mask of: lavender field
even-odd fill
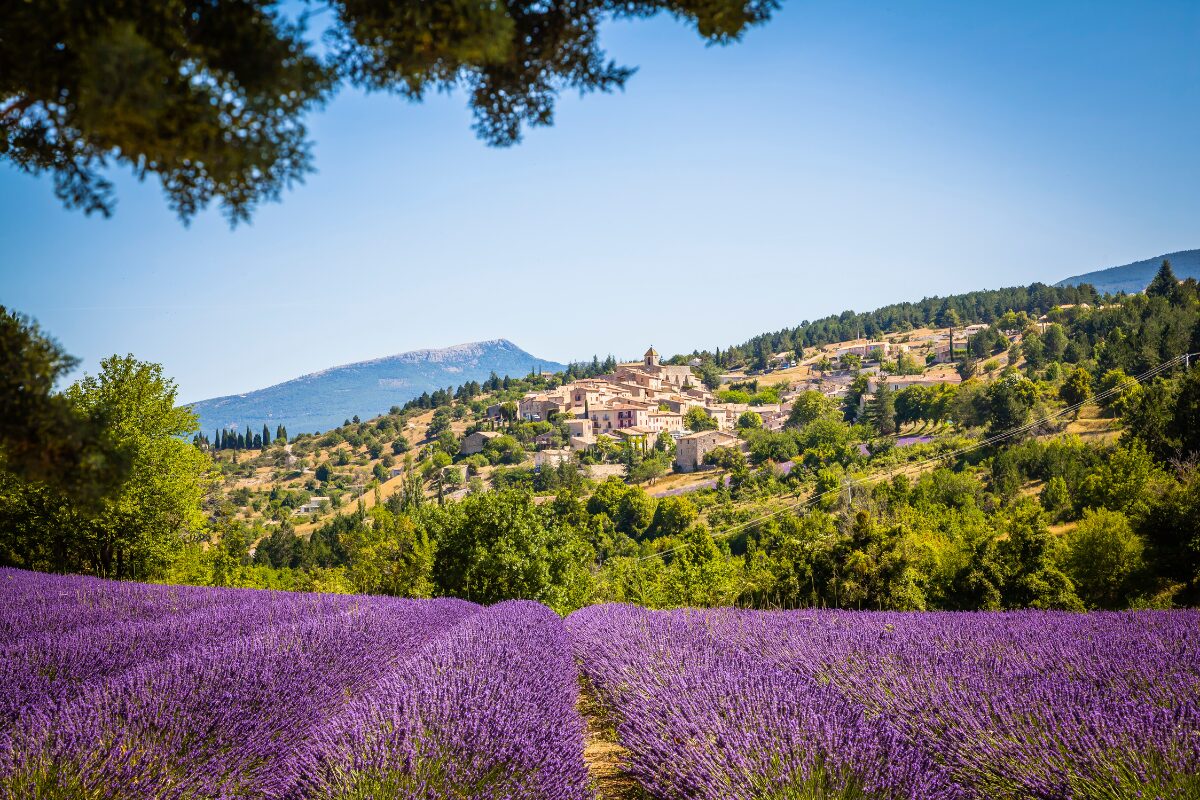
[[[575,612],[567,622],[582,669],[612,712],[631,759],[630,770],[656,798],[917,798],[936,800],[966,798],[1197,798],[1200,791],[1200,614],[1192,611],[1076,615],[1050,612],[975,613],[755,612],[733,610],[652,612],[629,606],[598,606]]]
[[[11,798],[545,798],[571,800],[587,796],[575,670],[565,629],[556,615],[540,604],[516,601],[485,608],[457,600],[410,600],[120,584],[86,578],[48,576],[0,569],[0,797]]]
[[[562,620],[537,602],[513,601],[486,608],[458,600],[413,600],[141,585],[0,569],[0,798],[279,798],[283,799],[592,798],[606,794],[589,776],[579,692],[593,691],[625,754],[624,770],[653,798],[845,798],[1196,798],[1200,788],[1200,613],[1188,611],[1077,615],[1037,612],[995,614],[701,611],[653,612],[630,606],[591,606]]]

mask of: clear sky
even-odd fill
[[[435,96],[420,105],[347,91],[311,120],[318,174],[232,232],[214,208],[185,229],[168,212],[157,185],[120,179],[117,214],[109,221],[61,209],[49,183],[0,165],[0,302],[33,315],[90,369],[114,351],[163,363],[186,401],[258,388],[323,367],[423,347],[505,336],[541,358],[635,357],[651,343],[664,354],[729,344],[822,315],[937,294],[1057,279],[1200,244],[1200,2],[849,2],[789,0],[776,19],[730,47],[706,47],[692,31],[668,19],[608,25],[602,38],[611,58],[640,68],[623,94],[562,97],[555,126],[531,132],[515,149],[489,149],[473,137],[463,95]]]

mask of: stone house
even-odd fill
[[[705,457],[713,449],[720,446],[736,446],[740,441],[737,436],[721,431],[703,431],[682,436],[677,441],[675,465],[677,470],[683,472],[691,472],[703,466]]]
[[[488,442],[502,435],[498,432],[490,431],[477,431],[463,438],[460,444],[460,455],[467,456],[480,453],[486,446]]]
[[[540,470],[546,468],[554,468],[564,463],[570,463],[574,452],[568,448],[561,449],[548,449],[539,451],[534,454],[534,468]]]
[[[526,421],[547,420],[552,414],[569,412],[571,408],[571,400],[567,395],[538,393],[524,396],[519,402],[518,407],[520,417]]]

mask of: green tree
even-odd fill
[[[666,460],[670,461],[675,458],[677,446],[675,440],[670,433],[664,430],[660,432],[656,438],[654,446],[655,451],[665,456]]]
[[[66,395],[55,392],[55,384],[78,363],[31,320],[0,305],[0,473],[9,472],[13,483],[38,483],[76,503],[92,504],[113,490],[128,473],[130,457],[109,434],[107,408],[81,409]]]
[[[880,379],[875,395],[869,402],[867,410],[869,419],[881,435],[890,435],[896,432],[897,428],[896,421],[895,392],[888,384],[886,379]]]
[[[620,506],[622,500],[631,487],[626,486],[620,479],[614,476],[610,476],[596,488],[586,505],[587,512],[594,516],[604,514],[615,523],[618,518]]]
[[[954,329],[961,324],[961,319],[956,309],[947,302],[938,311],[935,322],[940,327],[948,328],[950,360],[954,360],[955,343],[954,338]]]
[[[650,530],[651,535],[656,537],[677,536],[681,535],[697,521],[698,513],[695,504],[687,497],[668,496],[657,501],[654,520]]]
[[[728,604],[735,598],[738,592],[736,584],[737,574],[736,566],[718,546],[705,525],[697,524],[688,529],[681,538],[681,546],[674,554],[664,577],[664,603],[669,606],[708,607]]]
[[[1067,538],[1066,571],[1076,585],[1079,596],[1089,608],[1115,609],[1127,607],[1133,581],[1144,568],[1142,539],[1133,530],[1127,517],[1118,511],[1088,509],[1076,527]]]
[[[417,0],[347,0],[323,6],[321,52],[303,22],[292,19],[266,0],[92,5],[88,13],[48,0],[35,0],[8,7],[0,20],[0,127],[0,156],[24,172],[52,174],[57,195],[69,207],[108,215],[113,209],[113,186],[105,171],[110,164],[130,167],[138,177],[157,177],[172,208],[185,222],[214,200],[232,221],[247,220],[258,203],[274,199],[313,168],[304,115],[327,100],[339,82],[419,100],[429,91],[463,87],[475,114],[475,131],[490,144],[505,145],[520,140],[522,125],[549,126],[559,90],[610,91],[621,87],[634,71],[606,59],[597,39],[602,19],[647,17],[663,11],[691,23],[708,42],[736,41],[748,27],[767,20],[777,4],[774,0],[656,0],[633,3],[604,0],[563,5],[528,2],[482,3],[430,3]]]
[[[201,504],[212,484],[211,462],[206,454],[180,438],[197,430],[197,418],[189,409],[177,407],[175,383],[163,376],[160,365],[140,362],[130,356],[114,356],[102,361],[99,375],[84,377],[66,392],[75,405],[89,415],[102,415],[107,421],[110,434],[131,457],[131,472],[119,491],[104,500],[98,512],[81,522],[79,544],[89,566],[100,576],[147,579],[163,568],[189,535],[197,535],[205,525]]]
[[[1078,504],[1080,508],[1102,508],[1122,512],[1134,519],[1140,519],[1147,509],[1151,487],[1161,481],[1163,476],[1144,444],[1136,439],[1128,444],[1118,447],[1093,471],[1084,478],[1078,490]]]
[[[617,509],[617,516],[613,519],[618,525],[618,530],[636,539],[644,535],[654,521],[658,501],[639,487],[631,487],[622,497]]]
[[[458,438],[451,430],[447,429],[438,434],[436,443],[439,448],[448,455],[452,457],[458,455],[460,444]]]
[[[993,382],[980,395],[984,410],[984,416],[989,427],[989,434],[994,435],[1024,426],[1028,420],[1037,396],[1037,389],[1033,382],[1026,378],[1014,374]]]
[[[1025,358],[1027,366],[1035,370],[1042,368],[1046,363],[1046,348],[1041,336],[1035,332],[1030,332],[1025,336],[1020,345],[1020,349]]]
[[[561,612],[568,611],[583,603],[590,592],[589,566],[595,555],[576,530],[562,524],[537,506],[528,492],[510,489],[500,491],[469,495],[461,501],[440,508],[428,507],[424,519],[437,544],[434,572],[435,585],[440,592],[486,604],[517,598],[538,600]]]
[[[1060,388],[1059,397],[1068,405],[1074,405],[1084,402],[1091,394],[1091,377],[1089,372],[1081,367],[1076,367],[1068,376]]]
[[[1055,520],[1059,519],[1071,509],[1071,499],[1069,487],[1063,477],[1057,475],[1050,478],[1043,489],[1040,496],[1040,502],[1043,508],[1050,517]]]
[[[1169,259],[1164,259],[1157,273],[1145,290],[1145,294],[1150,297],[1171,297],[1178,288],[1179,281],[1172,268]]]
[[[296,536],[293,528],[288,523],[275,527],[270,536],[260,543],[256,550],[255,557],[256,563],[280,569],[291,569],[299,566],[302,554],[303,542]]]
[[[836,413],[836,406],[835,402],[818,391],[806,390],[795,396],[789,416],[785,424],[785,428],[801,428],[821,417]]]
[[[1121,442],[1140,441],[1159,460],[1165,461],[1178,455],[1178,443],[1172,435],[1172,424],[1175,413],[1175,388],[1171,382],[1160,377],[1147,384],[1134,384],[1122,404],[1125,408],[1122,418],[1125,428]]]
[[[762,428],[762,419],[760,415],[752,411],[746,411],[739,416],[737,422],[737,428],[741,431],[753,430]]]
[[[1047,327],[1041,338],[1045,360],[1052,362],[1060,361],[1063,356],[1069,342],[1068,338],[1061,324],[1055,323]]]
[[[1128,409],[1127,403],[1139,385],[1135,382],[1121,369],[1110,369],[1101,376],[1096,387],[1097,401],[1102,408],[1111,413],[1122,417]]]
[[[1148,502],[1148,510],[1137,526],[1148,547],[1148,556],[1156,574],[1168,580],[1182,583],[1184,587],[1182,594],[1178,599],[1181,604],[1194,605],[1200,600],[1200,470],[1191,467],[1183,473],[1178,480],[1169,482],[1162,493]]]
[[[424,527],[420,526],[407,514],[397,514],[387,507],[376,506],[370,510],[371,525],[356,524],[346,537],[348,557],[347,578],[356,592],[421,598],[433,596],[434,586],[432,578],[436,547]]]
[[[898,374],[903,375],[921,375],[924,371],[924,365],[918,362],[916,358],[910,353],[906,351],[902,351],[897,357],[896,365]]]
[[[1193,457],[1200,453],[1200,367],[1192,367],[1180,381],[1178,391],[1175,397],[1175,407],[1170,421],[1167,426],[1167,433],[1176,445],[1179,457],[1185,459]]]
[[[717,421],[712,417],[701,406],[692,406],[684,413],[683,422],[685,427],[694,432],[709,430],[715,430],[719,427]]]
[[[997,545],[997,556],[1004,572],[1004,581],[1001,591],[1004,605],[1009,608],[1031,608],[1080,610],[1082,606],[1071,581],[1057,566],[1055,550],[1040,507],[1027,501],[1015,506],[1001,524],[1005,536]]]
[[[630,462],[627,466],[626,475],[628,480],[633,483],[639,483],[652,482],[664,476],[671,469],[671,461],[665,454],[657,451],[652,451],[649,455],[639,458],[634,462]]]
[[[693,367],[693,372],[698,373],[702,385],[711,391],[715,391],[721,384],[721,371],[717,364],[711,361],[706,360],[698,367]]]

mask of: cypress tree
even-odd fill
[[[869,406],[869,417],[879,432],[884,435],[889,435],[896,432],[895,406],[894,391],[888,384],[886,380],[880,380],[875,396]]]
[[[263,449],[269,446],[271,442],[268,426],[264,422],[261,438]]]
[[[235,449],[245,449],[245,439],[243,434],[239,432],[237,435],[235,446]]]
[[[284,441],[286,443],[288,439],[288,435],[286,427],[281,426],[281,437]]]

